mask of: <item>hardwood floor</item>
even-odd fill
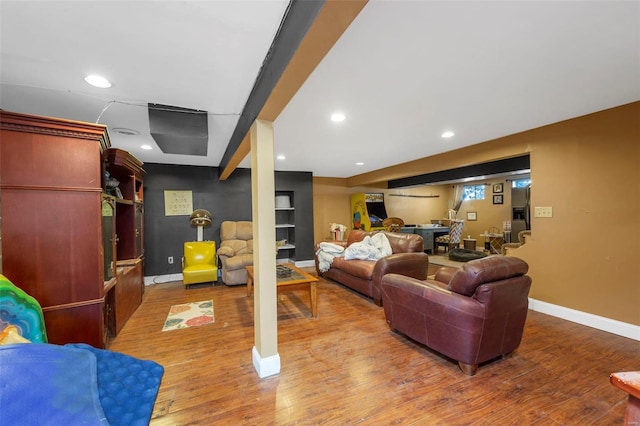
[[[223,424],[274,425],[419,424],[466,425],[622,425],[627,395],[609,383],[610,372],[639,370],[639,342],[531,311],[528,317],[522,344],[510,357],[481,365],[475,377],[464,376],[456,363],[388,330],[382,309],[367,299],[335,283],[321,279],[318,285],[318,318],[311,318],[308,289],[281,293],[278,297],[279,351],[282,367],[279,375],[264,379],[258,377],[252,365],[253,329],[253,299],[246,297],[246,286],[227,287],[223,285],[185,290],[181,282],[147,286],[142,304],[111,344],[108,349],[155,361],[166,367],[153,415],[151,425],[200,425]],[[215,323],[194,328],[162,332],[162,326],[171,305],[210,299],[214,301]]]

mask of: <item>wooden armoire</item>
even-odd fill
[[[106,347],[109,336],[115,335],[141,302],[143,289],[142,210],[142,164],[122,150],[119,157],[133,158],[134,167],[130,170],[124,165],[109,163],[110,144],[106,126],[96,124],[0,111],[0,272],[16,285],[35,298],[42,305],[49,342],[58,344],[81,342],[100,348]],[[106,194],[105,171],[112,167],[124,187],[117,196]],[[122,254],[129,258],[118,257],[119,241],[124,241],[127,245]]]

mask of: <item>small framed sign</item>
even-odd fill
[[[477,212],[467,212],[467,220],[470,221],[476,221],[477,219]]]
[[[170,190],[164,190],[165,212],[165,216],[178,216],[182,215],[186,216],[190,216],[193,211],[193,198],[191,190],[180,190],[176,191]]]
[[[493,204],[503,204],[503,195],[501,194],[497,194],[499,195],[493,195]]]
[[[501,183],[497,183],[493,185],[493,193],[502,193],[503,191],[503,184]]]

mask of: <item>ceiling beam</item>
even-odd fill
[[[369,0],[327,1],[300,1],[294,0],[273,43],[270,51],[256,82],[219,166],[219,179],[225,181],[250,152],[249,129],[256,118],[274,122],[313,71],[326,55],[366,4]]]

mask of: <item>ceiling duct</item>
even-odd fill
[[[173,154],[207,156],[208,140],[208,112],[204,111],[172,106],[148,103],[150,133],[164,154]]]

